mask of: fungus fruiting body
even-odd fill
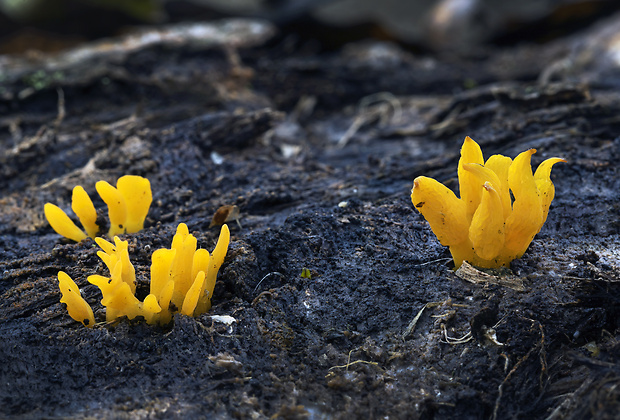
[[[561,158],[550,158],[541,163],[534,174],[531,168],[531,157],[537,150],[531,149],[521,153],[514,159],[500,155],[493,155],[485,162],[479,145],[467,136],[462,147],[458,168],[460,199],[444,185],[431,178],[420,176],[415,179],[411,195],[413,205],[425,218],[442,245],[449,246],[456,268],[465,260],[474,265],[485,268],[495,268],[509,265],[512,260],[522,256],[535,236],[541,229],[547,217],[549,207],[556,191],[549,175],[554,163],[567,162]]]
[[[89,304],[83,298],[78,287],[68,274],[62,271],[59,271],[58,276],[59,282],[59,286],[62,296],[60,302],[66,304],[70,316],[75,320],[90,328],[94,327],[94,317],[93,312]]]
[[[136,286],[135,270],[129,259],[128,243],[114,236],[114,244],[101,238],[94,239],[102,250],[97,253],[109,271],[109,276],[92,275],[87,278],[89,282],[99,287],[102,294],[101,304],[106,308],[106,321],[111,322],[125,315],[129,320],[141,315],[149,324],[168,324],[175,312],[180,312],[188,316],[197,316],[209,310],[218,271],[224,260],[230,240],[228,225],[223,225],[215,248],[211,254],[206,249],[197,249],[197,239],[190,234],[186,225],[182,223],[178,227],[173,239],[171,249],[158,249],[152,255],[150,292],[142,302],[135,296]],[[90,327],[94,324],[91,308],[81,296],[78,288],[68,275],[60,271],[58,275],[63,296],[61,302],[66,303],[70,316]]]
[[[150,183],[147,178],[131,175],[127,175],[118,179],[116,188],[103,180],[96,183],[96,190],[108,207],[108,213],[110,221],[110,228],[107,235],[111,238],[118,234],[139,232],[142,228],[152,200]],[[87,192],[80,185],[73,188],[72,201],[72,210],[78,217],[86,233],[75,224],[64,211],[54,204],[46,203],[44,207],[45,216],[52,227],[57,233],[70,239],[78,242],[88,237],[95,238],[100,230],[96,222],[97,218],[97,212]]]

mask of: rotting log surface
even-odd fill
[[[262,27],[260,40],[245,37],[239,22],[240,37],[217,36],[217,42],[197,44],[191,38],[134,45],[125,40],[109,41],[128,48],[109,55],[99,44],[82,60],[41,72],[52,59],[4,61],[0,90],[0,244],[0,416],[131,418],[153,416],[192,418],[215,415],[224,417],[345,418],[614,418],[620,407],[619,309],[620,231],[620,85],[608,62],[591,55],[588,44],[604,48],[605,26],[571,38],[545,45],[498,51],[476,60],[418,57],[387,43],[357,43],[331,53],[311,53]],[[139,281],[138,295],[145,297],[152,250],[169,246],[177,223],[185,222],[203,247],[212,249],[219,231],[208,224],[219,206],[233,203],[241,207],[241,228],[232,223],[232,242],[217,282],[211,311],[197,318],[177,316],[169,327],[151,327],[137,320],[87,329],[70,319],[60,301],[56,272],[63,269],[75,279],[99,321],[105,320],[98,289],[85,281],[88,274],[105,274],[93,241],[69,244],[53,232],[43,217],[43,203],[53,202],[68,210],[72,186],[82,185],[94,196],[94,183],[102,178],[111,182],[129,172],[150,178],[154,199],[144,231],[126,236]],[[511,156],[535,147],[534,164],[554,155],[569,160],[553,169],[556,194],[547,222],[522,259],[510,267],[526,290],[465,282],[454,274],[448,254],[410,203],[409,194],[414,176],[431,175],[455,189],[459,147],[466,134],[479,141],[486,157],[497,152]],[[237,320],[230,327],[212,320],[211,315],[230,315]],[[427,304],[414,326],[409,324]],[[307,267],[312,278],[299,275]]]

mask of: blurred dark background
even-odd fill
[[[136,26],[191,21],[200,21],[242,16],[267,19],[277,24],[283,33],[294,34],[300,39],[315,42],[322,49],[336,48],[348,42],[368,38],[396,41],[415,51],[455,51],[461,53],[473,52],[491,46],[503,46],[529,42],[542,43],[573,32],[620,10],[620,2],[609,0],[521,0],[515,3],[502,0],[213,0],[0,0],[0,54],[23,53],[30,50],[48,52],[61,50],[85,41],[121,34]]]

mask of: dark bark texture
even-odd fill
[[[620,83],[616,16],[586,31],[545,44],[493,50],[475,58],[417,56],[390,42],[357,42],[325,53],[305,47],[263,22],[227,21],[196,25],[201,35],[182,25],[90,44],[57,55],[0,58],[0,416],[4,418],[233,418],[616,419],[620,408],[620,176]],[[103,179],[113,183],[125,173],[149,177],[155,197],[143,231],[125,236],[137,275],[139,296],[147,294],[151,252],[170,245],[177,223],[186,223],[204,248],[212,250],[220,229],[209,227],[214,212],[222,205],[238,205],[241,226],[231,222],[231,245],[218,277],[211,311],[194,319],[179,315],[166,327],[151,327],[139,318],[106,325],[99,289],[86,281],[89,274],[107,274],[92,239],[73,244],[54,233],[42,214],[46,201],[70,211],[71,188],[82,184],[106,217],[93,185]],[[504,282],[473,284],[455,275],[448,250],[441,246],[409,199],[414,177],[428,175],[457,190],[456,171],[460,147],[466,134],[479,142],[486,157],[498,153],[511,156],[535,147],[534,166],[554,155],[568,160],[552,169],[556,192],[548,220],[521,260],[513,261],[511,271],[523,288],[506,287]],[[57,271],[70,273],[95,311],[97,325],[91,330],[72,320],[60,300]],[[230,315],[236,322],[223,325],[215,315]]]

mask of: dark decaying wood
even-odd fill
[[[203,36],[178,27],[96,43],[62,55],[28,58],[4,57],[0,63],[0,417],[189,418],[218,417],[261,418],[547,418],[554,419],[615,418],[620,407],[619,281],[620,265],[620,88],[613,31],[620,20],[617,16],[592,30],[545,45],[493,51],[481,59],[418,57],[390,43],[362,41],[332,52],[316,53],[299,47],[265,23],[242,21],[201,25]],[[98,289],[86,281],[87,275],[105,273],[92,240],[71,244],[54,233],[42,216],[47,201],[69,210],[72,186],[83,185],[106,216],[93,185],[100,179],[112,182],[126,173],[149,177],[154,198],[144,231],[125,236],[137,272],[139,298],[146,296],[151,253],[169,246],[177,224],[184,221],[204,248],[213,249],[220,227],[209,227],[218,207],[237,205],[240,225],[230,221],[231,245],[218,278],[211,311],[195,319],[177,315],[169,327],[151,327],[138,319],[87,329],[70,318],[60,300],[56,273],[63,269],[75,279],[99,323],[105,319]],[[456,191],[456,167],[461,143],[467,134],[479,142],[486,157],[496,153],[512,156],[535,147],[534,165],[553,155],[569,160],[553,169],[556,194],[547,222],[522,259],[510,267],[520,287],[504,287],[501,282],[468,283],[454,274],[451,259],[409,200],[413,177],[432,176]]]

